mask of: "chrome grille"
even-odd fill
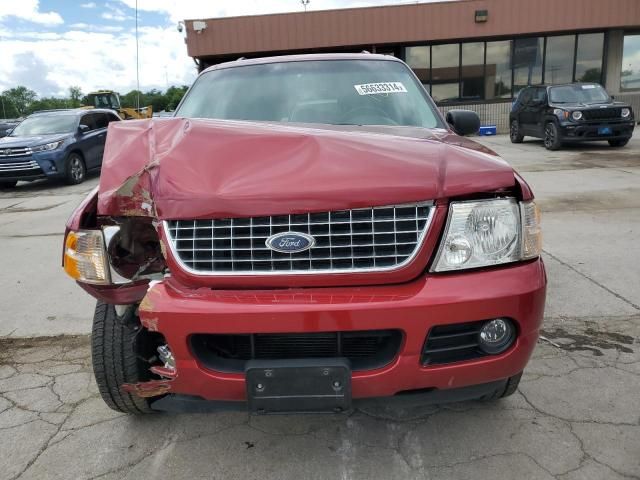
[[[36,161],[32,160],[28,160],[18,161],[14,161],[5,163],[0,163],[0,173],[7,173],[11,172],[24,173],[28,173],[32,174],[41,171],[40,167]]]
[[[201,220],[167,220],[164,226],[169,238],[172,252],[186,270],[196,274],[224,275],[332,273],[393,270],[410,262],[417,253],[424,238],[433,214],[432,202],[422,202],[410,204],[360,209],[260,217]],[[268,248],[265,242],[272,235],[285,232],[305,233],[314,237],[315,245],[309,250],[297,253],[279,253]]]
[[[16,157],[25,156],[29,156],[33,153],[30,147],[25,147],[3,148],[0,147],[0,158]]]

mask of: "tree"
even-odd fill
[[[167,98],[167,103],[166,110],[171,111],[175,110],[180,102],[182,98],[188,89],[188,87],[183,85],[184,86],[178,87],[173,86],[168,88],[165,94]]]
[[[83,94],[81,88],[81,87],[76,86],[72,86],[68,88],[69,92],[70,102],[72,108],[76,108],[80,107],[81,103],[81,99],[83,98]]]
[[[18,115],[16,116],[24,116],[28,111],[32,103],[37,99],[37,94],[33,91],[23,86],[20,86],[4,91],[2,95],[5,103],[12,105]]]

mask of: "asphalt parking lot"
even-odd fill
[[[88,338],[94,301],[64,276],[60,266],[62,233],[66,217],[98,179],[73,187],[43,184],[20,184],[15,190],[0,192],[0,399],[0,479],[162,478],[279,479],[289,478],[396,479],[640,479],[640,247],[640,138],[633,139],[626,148],[613,149],[604,144],[592,144],[549,153],[536,140],[513,146],[504,135],[480,140],[503,155],[532,185],[543,211],[544,247],[549,286],[543,335],[516,395],[495,404],[477,402],[396,410],[358,410],[348,415],[249,417],[241,412],[212,415],[158,415],[137,419],[111,412],[100,399],[92,379]]]

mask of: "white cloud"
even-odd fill
[[[98,5],[94,2],[88,2],[80,5],[81,8],[85,8],[90,9],[98,7],[96,6]]]
[[[57,35],[47,35],[46,39],[31,35],[18,36],[0,29],[0,41],[3,46],[3,53],[0,57],[0,91],[19,85],[23,85],[34,90],[42,96],[65,96],[70,85],[80,85],[84,92],[105,88],[125,93],[136,87],[135,38],[133,32],[107,33],[90,32],[82,29],[73,30]],[[140,86],[143,91],[153,88],[165,89],[167,85],[190,84],[197,74],[193,61],[187,55],[183,37],[172,27],[143,27],[139,33],[140,55]],[[34,59],[26,63],[27,58]]]
[[[59,13],[53,11],[49,12],[40,12],[39,0],[22,0],[14,1],[4,0],[0,2],[0,22],[5,19],[11,17],[34,23],[53,26],[65,23]]]

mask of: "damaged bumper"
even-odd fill
[[[543,316],[546,282],[543,261],[538,259],[524,264],[460,274],[425,276],[406,284],[355,288],[312,288],[281,290],[216,291],[209,288],[187,289],[171,278],[152,285],[139,308],[140,321],[147,330],[163,334],[175,360],[175,371],[157,371],[165,379],[125,386],[127,390],[146,396],[147,392],[178,394],[181,398],[228,402],[245,402],[247,398],[244,369],[236,363],[214,363],[194,342],[194,337],[223,336],[251,337],[256,334],[304,334],[338,332],[347,339],[350,332],[399,331],[401,335],[397,349],[384,365],[354,367],[351,376],[351,392],[354,399],[385,397],[408,393],[429,393],[440,401],[446,400],[442,393],[450,392],[454,400],[464,398],[465,393],[477,395],[484,388],[492,388],[523,370],[535,346]],[[494,318],[509,318],[516,327],[517,337],[512,346],[502,354],[481,356],[466,360],[433,364],[426,363],[424,351],[427,337],[434,327],[466,324]],[[241,355],[241,349],[235,349],[236,361]],[[253,349],[247,355],[261,355]]]

